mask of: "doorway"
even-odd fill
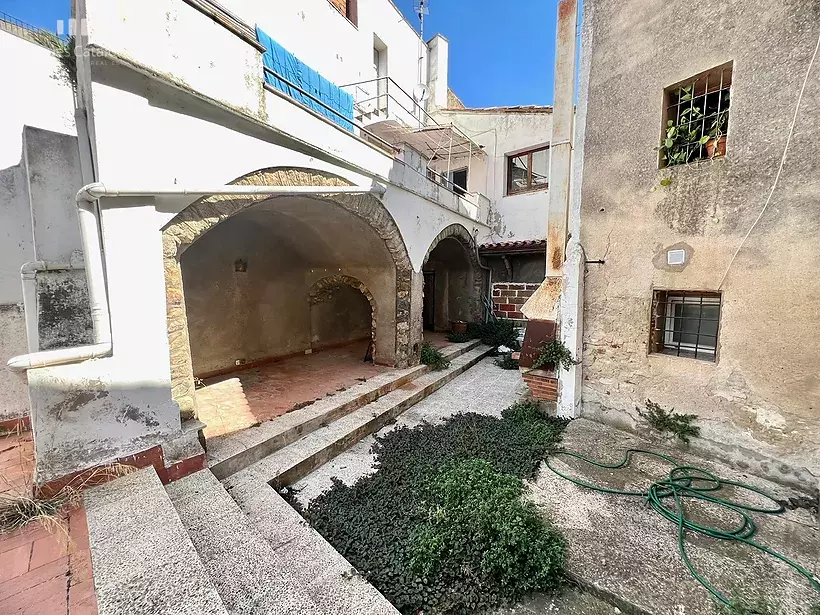
[[[423,271],[424,279],[423,314],[423,326],[424,330],[435,331],[435,298],[436,292],[435,275],[435,271]]]

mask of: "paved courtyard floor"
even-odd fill
[[[60,515],[60,527],[51,526],[47,528],[37,521],[12,532],[0,533],[0,614],[5,615],[97,615],[97,606],[94,590],[85,510],[80,506],[64,512]],[[34,459],[31,432],[0,436],[0,498],[11,498],[18,494],[31,494]]]

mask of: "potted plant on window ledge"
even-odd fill
[[[726,139],[725,128],[728,110],[725,110],[718,113],[713,122],[707,134],[708,140],[705,145],[708,158],[721,157],[726,155]]]

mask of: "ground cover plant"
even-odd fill
[[[450,363],[439,350],[427,342],[423,342],[421,349],[420,360],[423,364],[428,366],[431,370],[438,371],[446,369],[449,367]]]
[[[529,592],[553,590],[559,584],[565,546],[560,535],[523,496],[525,487],[522,479],[533,478],[541,461],[555,448],[566,422],[542,415],[536,405],[520,403],[505,410],[500,418],[475,414],[457,414],[443,423],[397,428],[376,441],[377,471],[348,487],[339,481],[300,512],[365,578],[376,586],[403,614],[452,614],[471,613],[510,604]]]
[[[662,433],[669,433],[675,435],[682,441],[687,444],[690,442],[690,438],[699,436],[701,430],[694,423],[697,419],[697,415],[677,413],[673,410],[666,410],[658,404],[647,399],[645,405],[645,412],[636,407],[637,414],[643,419],[654,429]]]

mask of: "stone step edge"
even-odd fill
[[[418,365],[400,376],[380,385],[368,387],[366,382],[361,385],[362,393],[353,399],[329,408],[321,414],[310,416],[314,403],[284,415],[290,423],[302,415],[308,415],[304,420],[284,429],[280,432],[267,436],[261,436],[260,441],[208,466],[217,479],[222,480],[244,469],[325,425],[337,419],[347,415],[364,406],[430,372],[426,365]],[[448,360],[452,360],[472,350],[480,345],[480,341],[474,340],[466,343],[450,345],[442,349],[442,353]],[[255,427],[240,433],[252,434]],[[276,423],[278,417],[267,423],[271,425]]]
[[[461,365],[444,370],[441,376],[423,387],[403,397],[395,404],[378,414],[362,425],[329,443],[320,450],[301,460],[268,480],[268,484],[278,490],[296,483],[319,467],[342,453],[369,435],[375,433],[394,420],[405,411],[445,385],[477,363],[492,351],[488,346],[474,350],[475,355]]]
[[[600,587],[594,582],[587,579],[571,570],[565,569],[564,576],[572,583],[576,585],[589,594],[616,608],[622,613],[626,615],[658,615],[657,613],[648,611],[619,596],[613,591]]]

